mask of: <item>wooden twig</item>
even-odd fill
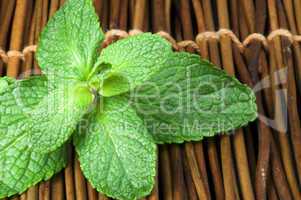
[[[16,0],[12,0],[5,3],[2,0],[1,5],[3,6],[2,9],[3,11],[5,8],[5,12],[1,13],[1,17],[0,22],[1,26],[0,27],[0,47],[5,48],[7,43],[7,36],[8,38],[10,24],[13,17]],[[1,76],[4,70],[4,68],[3,70],[4,65],[1,59],[0,61],[0,74]]]
[[[36,42],[34,40],[35,34],[36,20],[36,16],[39,9],[37,6],[38,6],[38,3],[36,2],[34,7],[34,11],[33,14],[31,18],[31,23],[29,29],[29,35],[27,41],[28,45],[32,45]],[[34,60],[33,53],[28,53],[30,54],[27,54],[25,58],[26,58],[25,62],[23,64],[22,68],[22,72],[25,76],[29,76],[32,73],[31,70],[33,63],[33,58]]]
[[[193,179],[191,173],[189,165],[187,159],[187,155],[184,155],[184,168],[185,178],[185,182],[187,186],[187,193],[188,193],[187,195],[189,200],[198,200],[198,196],[196,191],[196,187],[195,187]]]
[[[268,192],[267,196],[269,200],[277,200],[279,199],[276,189],[274,185],[275,185],[273,180],[271,171],[269,171],[268,180],[269,189]]]
[[[106,31],[109,29],[109,24],[110,8],[109,10],[110,6],[110,1],[108,0],[102,0],[103,5],[102,8],[100,15],[101,14],[100,22],[101,21],[102,26],[105,32]]]
[[[75,200],[75,193],[74,178],[73,169],[74,161],[73,156],[74,158],[73,152],[72,145],[69,144],[67,147],[67,151],[68,151],[67,155],[67,159],[68,159],[66,168],[64,169],[65,185],[66,196],[66,200]]]
[[[192,1],[196,20],[198,29],[198,33],[200,33],[206,31],[206,26],[203,11],[202,7],[201,2],[197,0],[194,0]],[[202,40],[202,42],[198,44],[198,45],[200,49],[201,56],[208,59],[209,57],[209,55],[207,43],[205,40]]]
[[[268,11],[270,22],[270,27],[272,31],[278,29],[279,25],[277,17],[277,15],[276,0],[268,0]],[[279,51],[281,48],[280,38],[278,37],[274,38],[273,39],[273,43],[271,43],[275,49],[275,57],[277,65],[277,67],[280,67],[282,63],[281,64],[282,58],[282,56],[281,51]]]
[[[41,0],[40,1],[36,1],[36,6],[35,4],[36,12],[37,12],[35,16],[36,17],[35,20],[35,30],[34,43],[37,43],[39,39],[40,33],[42,30],[42,26],[43,10],[43,1]],[[34,71],[38,71],[39,72],[40,70],[38,64],[36,60],[34,60]],[[48,13],[43,13],[46,14]]]
[[[247,146],[246,144],[247,150],[249,165],[249,167],[252,184],[254,191],[255,194],[255,185],[256,167],[256,154],[255,149],[256,145],[254,141],[255,130],[254,132],[251,128],[252,127],[246,127],[245,130],[245,139],[247,142]]]
[[[39,188],[39,198],[37,199],[44,200],[50,200],[50,188],[51,186],[50,181],[48,181],[40,183]]]
[[[86,200],[87,198],[87,193],[86,182],[84,177],[82,173],[80,168],[80,164],[76,156],[74,158],[74,175],[75,189],[76,199],[79,200]]]
[[[207,170],[205,157],[204,148],[203,142],[198,142],[194,144],[194,147],[196,160],[198,164],[198,168],[200,172],[207,196],[210,198],[211,194],[210,193],[210,189],[209,185],[208,178]]]
[[[293,199],[284,173],[282,172],[284,171],[282,165],[276,145],[274,140],[272,138],[272,151],[271,162],[273,179],[275,184],[276,189],[280,199],[284,199],[289,200]]]
[[[119,28],[122,30],[127,30],[128,20],[128,8],[129,0],[122,0],[121,3],[120,13],[119,24]]]
[[[48,18],[52,17],[53,15],[57,10],[59,6],[60,5],[59,0],[51,0],[50,5],[49,13]]]
[[[11,37],[10,46],[9,48],[15,50],[21,50],[23,43],[23,33],[25,25],[26,15],[27,15],[26,11],[27,5],[27,1],[21,0],[17,0],[16,2],[16,6],[15,13],[13,21]],[[17,58],[13,58],[9,60],[7,67],[8,67],[7,71],[7,75],[12,77],[16,77],[17,76],[19,71],[20,59]]]
[[[241,2],[244,14],[249,30],[249,32],[253,33],[254,31],[255,33],[255,10],[254,6],[253,1],[247,0],[242,0]]]
[[[97,192],[92,186],[89,182],[87,182],[87,186],[88,198],[90,200],[98,200],[98,193]]]
[[[248,28],[246,20],[244,13],[243,5],[240,3],[238,3],[238,12],[241,17],[238,18],[239,26],[239,35],[241,40],[244,40],[251,32],[248,31]],[[234,15],[233,17],[235,17]]]
[[[173,181],[172,184],[173,182],[172,188],[173,186],[173,200],[181,200],[186,198],[187,190],[185,184],[183,173],[183,164],[182,149],[177,145],[171,145],[170,151],[171,163],[171,168]]]
[[[134,29],[139,29],[141,30],[143,26],[144,15],[145,13],[146,4],[146,0],[140,0],[136,2],[135,7],[134,15],[133,26]]]
[[[110,5],[110,23],[109,28],[111,29],[115,29],[119,28],[119,23],[120,19],[119,21],[120,9],[120,0],[111,0]]]
[[[38,186],[34,186],[29,189],[28,190],[26,195],[27,199],[34,200],[38,200],[39,198],[39,190]]]
[[[293,2],[292,0],[285,0],[287,1],[283,1],[283,3],[285,11],[285,15],[288,22],[289,28],[293,34],[297,34],[297,29],[295,21],[295,12],[293,8],[294,7]],[[278,5],[280,4],[279,2]]]
[[[301,2],[298,0],[294,0],[294,6],[295,12],[296,18],[295,16],[297,26],[297,30],[300,35],[301,33]]]
[[[155,32],[166,30],[166,23],[164,15],[164,2],[161,0],[153,0],[152,2],[151,0],[152,14],[152,22],[153,20],[152,30]]]
[[[158,170],[159,166],[158,162],[159,162],[157,159],[157,164],[156,171],[157,173],[155,179],[155,184],[151,193],[148,197],[147,199],[150,200],[159,200],[159,190],[160,192],[159,185]],[[156,153],[159,154],[159,152]]]
[[[169,34],[171,31],[171,2],[173,1],[169,0],[164,0],[165,4],[164,6],[165,10],[165,14],[164,18],[165,16],[166,26],[166,30]]]
[[[43,28],[46,24],[48,20],[49,10],[49,0],[43,0],[42,7],[42,15],[41,24],[41,28]]]
[[[161,185],[160,183],[160,188],[162,192],[162,195],[163,199],[170,200],[172,200],[173,196],[172,189],[172,177],[171,172],[170,159],[169,155],[168,148],[166,145],[162,145],[160,146],[159,161],[159,178]]]
[[[231,144],[229,136],[221,136],[221,147],[220,145],[221,150],[221,154],[222,170],[224,183],[225,195],[225,199],[236,199],[236,196],[233,179],[236,178],[233,176],[232,155]]]
[[[195,154],[194,149],[194,147],[192,143],[186,143],[185,146],[185,151],[187,159],[188,166],[189,166],[193,182],[194,182],[197,194],[199,199],[209,200],[210,199],[209,192],[206,187],[204,182],[204,178],[202,177],[198,167],[198,165]]]
[[[52,178],[51,183],[51,200],[63,200],[65,199],[64,188],[64,182],[62,173],[60,173],[56,175]],[[28,200],[30,199],[29,197]]]
[[[104,4],[104,1],[102,0],[93,0],[93,4],[96,12],[100,20],[100,23],[102,27],[102,23],[101,19],[102,21],[102,16],[103,12],[102,12]]]
[[[248,158],[246,150],[243,132],[243,130],[239,128],[234,136],[233,144],[234,143],[235,156],[238,174],[239,176],[241,188],[243,199],[248,200],[255,200],[255,196],[253,190],[248,164]]]
[[[145,10],[143,22],[143,28],[141,29],[143,32],[147,32],[150,31],[151,27],[151,23],[150,21],[152,20],[148,20],[151,18],[151,12],[150,7],[151,9],[150,1],[146,1]]]
[[[181,18],[180,18],[183,30],[183,36],[185,40],[192,40],[193,38],[193,29],[191,17],[190,12],[190,4],[185,0],[180,0],[180,10],[179,10]]]

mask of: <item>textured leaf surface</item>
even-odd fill
[[[79,79],[81,80],[86,79],[95,61],[99,55],[98,53],[98,49],[104,37],[99,25],[98,18],[95,12],[92,4],[92,0],[68,0],[63,6],[48,22],[40,37],[37,54],[37,58],[40,66],[43,70],[43,72],[54,78],[60,77],[67,78]]]
[[[54,174],[61,170],[66,165],[66,156],[65,147],[62,147],[51,153],[43,154],[33,150],[32,145],[29,140],[28,131],[32,126],[27,114],[33,110],[35,106],[47,93],[47,79],[44,77],[33,77],[29,79],[20,81],[11,80],[7,86],[5,92],[0,92],[0,176],[0,198],[13,195],[24,191],[31,186],[43,180],[49,179]],[[1,78],[0,81],[1,83],[8,78]]]
[[[78,90],[78,86],[65,84],[66,85],[60,85],[60,87],[56,88],[47,95],[47,97],[43,98],[35,108],[30,114],[30,118],[33,124],[34,124],[29,131],[31,135],[31,142],[35,144],[35,149],[44,152],[48,152],[52,151],[56,149],[66,142],[73,133],[78,123],[87,112],[89,108],[93,101],[93,97],[92,93],[88,93],[83,96],[88,98],[84,101],[82,101],[82,91]]]
[[[0,77],[0,94],[6,92],[9,87],[9,85],[13,84],[15,81],[15,80],[9,77]]]
[[[156,146],[153,142],[151,135],[147,133],[147,131],[141,119],[137,116],[135,111],[129,107],[125,99],[118,97],[112,97],[104,100],[102,112],[91,117],[87,132],[76,134],[75,139],[76,150],[79,156],[80,163],[85,176],[97,190],[109,196],[120,199],[131,200],[144,196],[150,193],[154,183],[154,178],[156,170]]]
[[[214,67],[211,63],[201,60],[199,56],[194,55],[182,52],[173,54],[164,65],[160,72],[155,75],[147,82],[132,93],[132,101],[137,111],[147,122],[149,131],[151,132],[158,143],[169,142],[167,143],[195,140],[199,140],[206,136],[212,136],[220,132],[223,132],[240,127],[255,119],[257,115],[257,109],[255,101],[255,96],[251,89],[241,83],[233,77],[226,75],[226,73]]]
[[[118,41],[110,45],[101,52],[98,63],[108,64],[111,69],[107,77],[114,76],[121,76],[128,81],[129,88],[122,87],[119,91],[115,89],[114,93],[110,90],[104,88],[104,91],[102,91],[102,95],[107,96],[111,96],[122,93],[126,92],[130,89],[132,89],[141,84],[160,69],[161,65],[172,51],[171,46],[166,40],[159,36],[148,33],[144,33],[124,39]],[[119,82],[120,79],[113,81],[110,79],[110,83],[105,85],[105,87],[118,88],[123,85],[124,85],[124,81]],[[109,86],[112,84],[114,86]]]

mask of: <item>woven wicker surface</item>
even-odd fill
[[[145,199],[153,200],[162,199],[166,200],[205,199],[248,199],[301,199],[301,141],[300,118],[301,70],[301,50],[299,41],[301,32],[301,0],[157,0],[95,0],[95,6],[105,31],[109,31],[106,36],[106,44],[123,37],[143,31],[158,32],[172,43],[175,50],[183,50],[199,54],[225,69],[229,73],[235,75],[243,82],[257,90],[257,100],[260,114],[269,118],[275,130],[260,120],[243,129],[236,130],[236,134],[232,136],[220,136],[194,143],[187,143],[180,145],[160,145],[157,182],[153,193]],[[19,52],[29,45],[37,44],[39,33],[49,18],[64,2],[63,0],[0,0],[0,48],[5,51],[0,52],[0,75],[17,77],[21,74],[40,73],[31,48],[26,50],[24,56]],[[41,183],[14,199],[31,200],[44,199],[93,200],[108,199],[94,190],[82,175],[78,161],[70,147],[68,167],[49,181]],[[287,92],[287,100],[280,99],[277,92],[281,89]],[[281,129],[282,122],[287,122],[289,126],[287,131]],[[281,101],[287,104],[287,110],[280,109]],[[287,117],[280,117],[287,111]],[[262,89],[262,85],[270,86]],[[212,32],[204,34],[207,30]],[[218,33],[212,33],[221,29]]]

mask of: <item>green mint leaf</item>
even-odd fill
[[[98,48],[104,38],[104,35],[100,28],[97,16],[92,5],[92,0],[68,0],[64,5],[48,22],[40,37],[37,53],[37,60],[44,73],[53,79],[64,78],[82,80],[87,80],[95,61],[99,55]]]
[[[101,88],[100,93],[108,97],[113,96],[120,93],[126,92],[130,90],[130,85],[128,81],[125,77],[116,74],[116,75],[113,74],[104,80]]]
[[[4,112],[11,112],[6,115],[1,116],[2,123],[4,128],[11,123],[20,123],[25,124],[20,128],[24,129],[24,134],[31,144],[35,144],[34,146],[35,150],[43,153],[47,153],[55,150],[67,141],[75,129],[79,121],[88,110],[93,101],[94,97],[87,87],[79,84],[60,84],[55,86],[50,84],[45,76],[38,76],[27,79],[18,81],[14,84],[10,85],[6,92],[1,94],[1,101],[7,101],[7,105],[2,108],[8,110]],[[10,102],[14,102],[14,104],[10,104]]]
[[[160,72],[151,77],[145,84],[137,88],[132,94],[132,98],[133,104],[139,115],[143,117],[147,124],[149,130],[153,135],[157,143],[180,143],[186,141],[199,140],[206,136],[213,136],[220,132],[225,132],[245,125],[257,117],[257,109],[255,100],[255,96],[252,90],[224,72],[216,68],[209,62],[201,60],[199,56],[182,52],[180,53],[174,53],[165,63]]]
[[[14,88],[13,92],[18,103],[22,108],[24,112],[29,113],[30,113],[47,94],[55,89],[54,85],[50,84],[46,76],[42,75],[40,76],[31,76],[30,78],[17,81],[15,86],[13,86]]]
[[[45,154],[33,151],[29,146],[28,148],[28,143],[20,136],[16,136],[14,140],[13,145],[6,145],[6,148],[1,144],[0,151],[0,198],[8,197],[16,194],[20,194],[32,186],[43,180],[47,180],[51,178],[54,174],[62,170],[66,166],[67,162],[67,157],[66,150],[65,146],[58,149],[51,153]]]
[[[102,51],[97,63],[108,66],[107,67],[111,69],[106,71],[106,77],[101,91],[99,92],[104,96],[114,96],[128,91],[141,84],[160,69],[161,65],[172,51],[171,46],[167,41],[158,35],[154,35],[149,33],[144,33],[124,39],[118,41],[110,45]],[[117,77],[123,77],[121,78],[115,78]],[[110,88],[116,88],[113,90]]]
[[[10,87],[8,86],[12,84],[16,81],[12,78],[8,77],[0,77],[0,94],[6,92],[6,90]]]
[[[112,97],[110,98],[105,98],[101,107],[102,111],[97,113],[90,118],[87,128],[82,134],[80,130],[74,137],[74,141],[84,175],[97,190],[111,197],[119,199],[130,200],[145,196],[151,192],[154,182],[154,177],[156,173],[156,146],[153,142],[151,135],[147,131],[142,121],[137,115],[135,111],[130,107],[126,99],[119,97]]]
[[[56,88],[52,91],[46,96],[36,105],[34,110],[30,113],[29,112],[30,119],[34,125],[33,124],[29,131],[31,135],[31,142],[35,144],[35,149],[42,152],[48,152],[52,151],[56,149],[66,142],[73,133],[78,123],[87,112],[93,102],[94,98],[93,95],[86,86],[76,85],[63,84]]]
[[[0,92],[0,160],[0,198],[7,197],[16,194],[21,193],[33,185],[43,180],[47,180],[55,173],[61,170],[66,164],[66,154],[65,147],[62,147],[48,154],[43,154],[33,150],[28,131],[32,126],[27,114],[33,110],[35,106],[47,93],[47,79],[43,76],[39,77],[33,77],[26,80],[17,81],[13,79],[5,77],[0,79],[0,85],[5,82],[7,83],[5,92]]]

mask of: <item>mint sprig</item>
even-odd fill
[[[198,56],[182,52],[174,53],[169,43],[159,36],[148,33],[141,34],[117,41],[100,52],[99,48],[104,36],[99,26],[99,22],[91,0],[68,0],[65,4],[49,21],[41,35],[37,53],[37,59],[44,75],[31,77],[22,81],[6,77],[0,79],[0,198],[20,193],[38,182],[49,178],[63,168],[66,163],[65,144],[72,138],[85,176],[98,191],[116,199],[136,199],[145,196],[151,192],[154,182],[156,159],[156,143],[176,143],[197,140],[243,126],[257,117],[257,111],[254,93],[249,88]]]

